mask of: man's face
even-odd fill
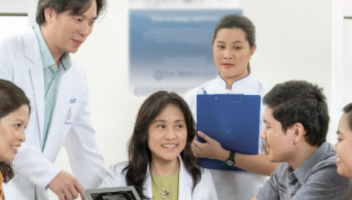
[[[274,118],[272,109],[266,108],[264,115],[264,119],[265,127],[261,134],[262,139],[266,142],[266,154],[268,154],[270,161],[275,162],[287,162],[291,160],[294,154],[293,137],[290,128],[285,133],[282,128],[281,123]]]
[[[87,11],[81,15],[72,15],[69,10],[59,14],[54,10],[48,7],[45,11],[46,18],[46,22],[45,26],[47,26],[49,30],[49,34],[45,38],[50,50],[52,54],[57,55],[61,55],[67,52],[73,53],[77,52],[78,49],[88,37],[92,31],[94,23],[97,17],[97,8],[96,1],[93,1],[91,5]]]

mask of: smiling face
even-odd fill
[[[21,145],[21,143],[25,141],[25,135],[24,130],[28,123],[29,117],[29,109],[27,105],[22,105],[19,109],[11,113],[0,119],[0,161],[12,161],[19,148]]]
[[[337,158],[336,165],[337,163],[337,170],[340,175],[345,176],[349,178],[352,178],[352,159],[351,155],[352,151],[352,131],[349,126],[348,121],[348,116],[345,112],[340,119],[340,120],[337,133],[338,135],[338,141],[335,145],[335,149]]]
[[[176,160],[185,147],[187,138],[187,129],[185,121],[184,116],[180,108],[172,104],[169,104],[163,109],[157,117],[153,120],[148,129],[148,146],[151,152],[153,162],[172,162]]]
[[[293,160],[295,149],[293,143],[293,136],[291,132],[290,127],[285,133],[282,129],[281,123],[274,118],[272,109],[266,107],[264,114],[264,119],[265,127],[261,134],[262,139],[265,141],[266,147],[266,152],[269,156],[270,161],[275,162],[289,162]]]
[[[249,60],[255,51],[256,46],[250,47],[249,43],[246,38],[245,33],[242,29],[236,28],[223,28],[218,31],[215,38],[213,42],[213,51],[214,61],[220,73],[220,76],[227,82],[233,82],[248,75],[248,66]]]
[[[66,11],[62,13],[58,13],[51,8],[46,8],[44,12],[45,12],[46,22],[42,25],[43,34],[51,53],[55,55],[52,56],[60,56],[66,52],[75,53],[91,33],[93,28],[94,23],[97,17],[97,8],[96,1],[92,1],[91,5],[87,11],[81,15],[72,15],[70,11]]]

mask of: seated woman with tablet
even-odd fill
[[[109,168],[109,173],[102,183],[101,188],[129,186],[134,186],[141,199],[148,199],[161,200],[165,199],[174,200],[217,200],[215,189],[211,175],[208,170],[202,168],[197,165],[196,160],[191,150],[191,144],[196,134],[195,126],[192,114],[186,102],[179,95],[172,93],[161,91],[155,93],[148,97],[142,105],[139,111],[132,136],[129,143],[128,150],[129,159],[128,162],[120,163],[114,165]]]

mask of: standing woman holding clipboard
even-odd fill
[[[215,64],[219,71],[218,77],[190,91],[187,96],[186,99],[196,120],[197,94],[236,94],[259,95],[263,97],[268,91],[268,88],[262,83],[254,78],[250,70],[249,60],[256,50],[255,35],[255,28],[253,24],[247,17],[238,15],[227,15],[219,21],[215,29],[212,43],[214,60]],[[259,189],[265,182],[265,177],[261,175],[269,175],[276,169],[277,163],[271,163],[266,154],[248,155],[228,151],[220,146],[222,145],[205,134],[207,133],[198,132],[198,135],[206,141],[204,144],[194,139],[192,146],[192,151],[196,157],[214,159],[225,161],[232,161],[233,165],[247,171],[211,170],[218,197],[223,200],[242,200],[249,199],[256,194]],[[258,135],[259,144],[261,145],[260,139]]]
[[[14,158],[21,145],[25,140],[24,130],[28,123],[30,110],[30,103],[24,92],[19,88],[11,82],[0,79],[0,200],[4,200],[4,192],[2,187],[2,183],[6,183],[13,178],[14,174],[12,169],[11,162]]]

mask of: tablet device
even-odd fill
[[[260,95],[227,94],[199,94],[197,97],[197,129],[202,132],[221,143],[223,148],[232,151],[245,154],[258,154],[260,125],[260,113],[261,99]],[[230,167],[226,165],[224,161],[211,159],[201,158],[199,160],[200,165],[206,168],[224,170],[240,170],[237,168],[232,166]],[[198,138],[198,140],[204,142],[202,139]]]
[[[137,192],[133,186],[128,186],[126,187],[119,187],[109,188],[93,189],[85,190],[85,194],[86,194],[88,200],[141,200]]]

